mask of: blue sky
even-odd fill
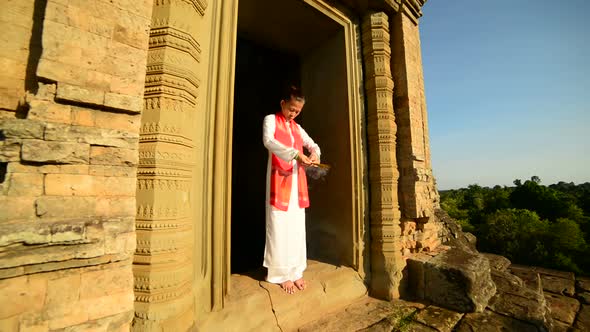
[[[543,184],[551,184],[561,180],[578,183],[590,181],[590,18],[590,0],[551,1],[547,0],[496,0],[492,1],[454,0],[429,0],[424,7],[420,27],[433,168],[439,190],[457,188],[476,183],[483,186],[510,185],[515,178],[527,179],[534,175],[540,176]]]

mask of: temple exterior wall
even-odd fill
[[[128,330],[133,317],[134,307],[132,260],[136,245],[135,221],[136,209],[136,178],[138,159],[138,145],[147,54],[147,35],[152,8],[152,1],[42,1],[21,0],[1,2],[0,24],[5,31],[0,59],[3,68],[0,77],[0,283],[0,331],[45,331],[73,327],[77,329]]]
[[[235,48],[238,13],[238,0],[95,0],[1,0],[0,25],[5,30],[0,60],[0,227],[0,331],[38,330],[47,331],[66,328],[129,331],[190,330],[207,312],[223,310],[225,296],[230,292],[231,148]],[[358,204],[355,245],[358,251],[354,267],[375,296],[388,299],[399,298],[406,258],[413,253],[433,249],[440,243],[439,226],[432,213],[439,200],[432,175],[418,23],[424,1],[374,1],[371,8],[351,0],[332,2],[305,0],[309,4],[346,26],[347,72],[364,83],[364,92],[349,86],[348,94],[364,113],[353,113],[352,120],[361,122],[350,136],[367,147],[354,149],[353,162],[368,165],[356,176],[358,197],[369,197],[370,205]]]

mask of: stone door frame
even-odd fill
[[[136,234],[137,249],[134,261],[135,297],[135,330],[187,330],[204,312],[222,310],[225,296],[231,289],[231,215],[233,108],[238,9],[238,0],[154,0],[148,54],[144,111],[142,117],[138,173]],[[368,236],[366,149],[360,41],[360,24],[322,0],[303,0],[344,27],[348,84],[352,187],[355,253],[353,266],[364,278],[369,268],[365,246]]]
[[[231,273],[231,222],[233,110],[237,25],[237,0],[223,1],[223,20],[219,26],[218,49],[211,48],[212,61],[210,67],[211,77],[216,77],[217,85],[212,78],[207,94],[211,100],[207,104],[214,115],[210,144],[212,157],[209,165],[212,177],[211,218],[213,227],[212,242],[212,254],[213,264],[212,285],[213,289],[212,310],[219,310],[223,308],[223,298],[231,289],[230,281]],[[359,24],[353,21],[342,12],[321,0],[302,0],[339,24],[344,28],[349,104],[348,111],[350,126],[349,130],[351,145],[351,170],[353,186],[353,228],[355,253],[353,267],[364,279],[368,270],[368,260],[364,248],[366,244],[367,198],[365,179],[366,169],[363,148],[363,138],[364,124],[362,86],[362,60],[359,55],[360,47]]]

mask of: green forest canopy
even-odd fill
[[[514,181],[514,187],[496,186],[492,188],[475,185],[455,190],[441,191],[441,207],[462,225],[464,231],[472,232],[478,239],[478,249],[483,252],[495,253],[505,256],[515,263],[539,266],[570,271],[584,275],[590,275],[590,183],[577,184],[561,182],[547,186],[542,185],[540,177],[534,176],[524,182],[518,179]]]

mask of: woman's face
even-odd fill
[[[298,116],[302,109],[304,105],[304,101],[299,101],[292,98],[288,101],[282,100],[281,103],[282,114],[283,114],[287,121],[293,120],[294,119]]]

